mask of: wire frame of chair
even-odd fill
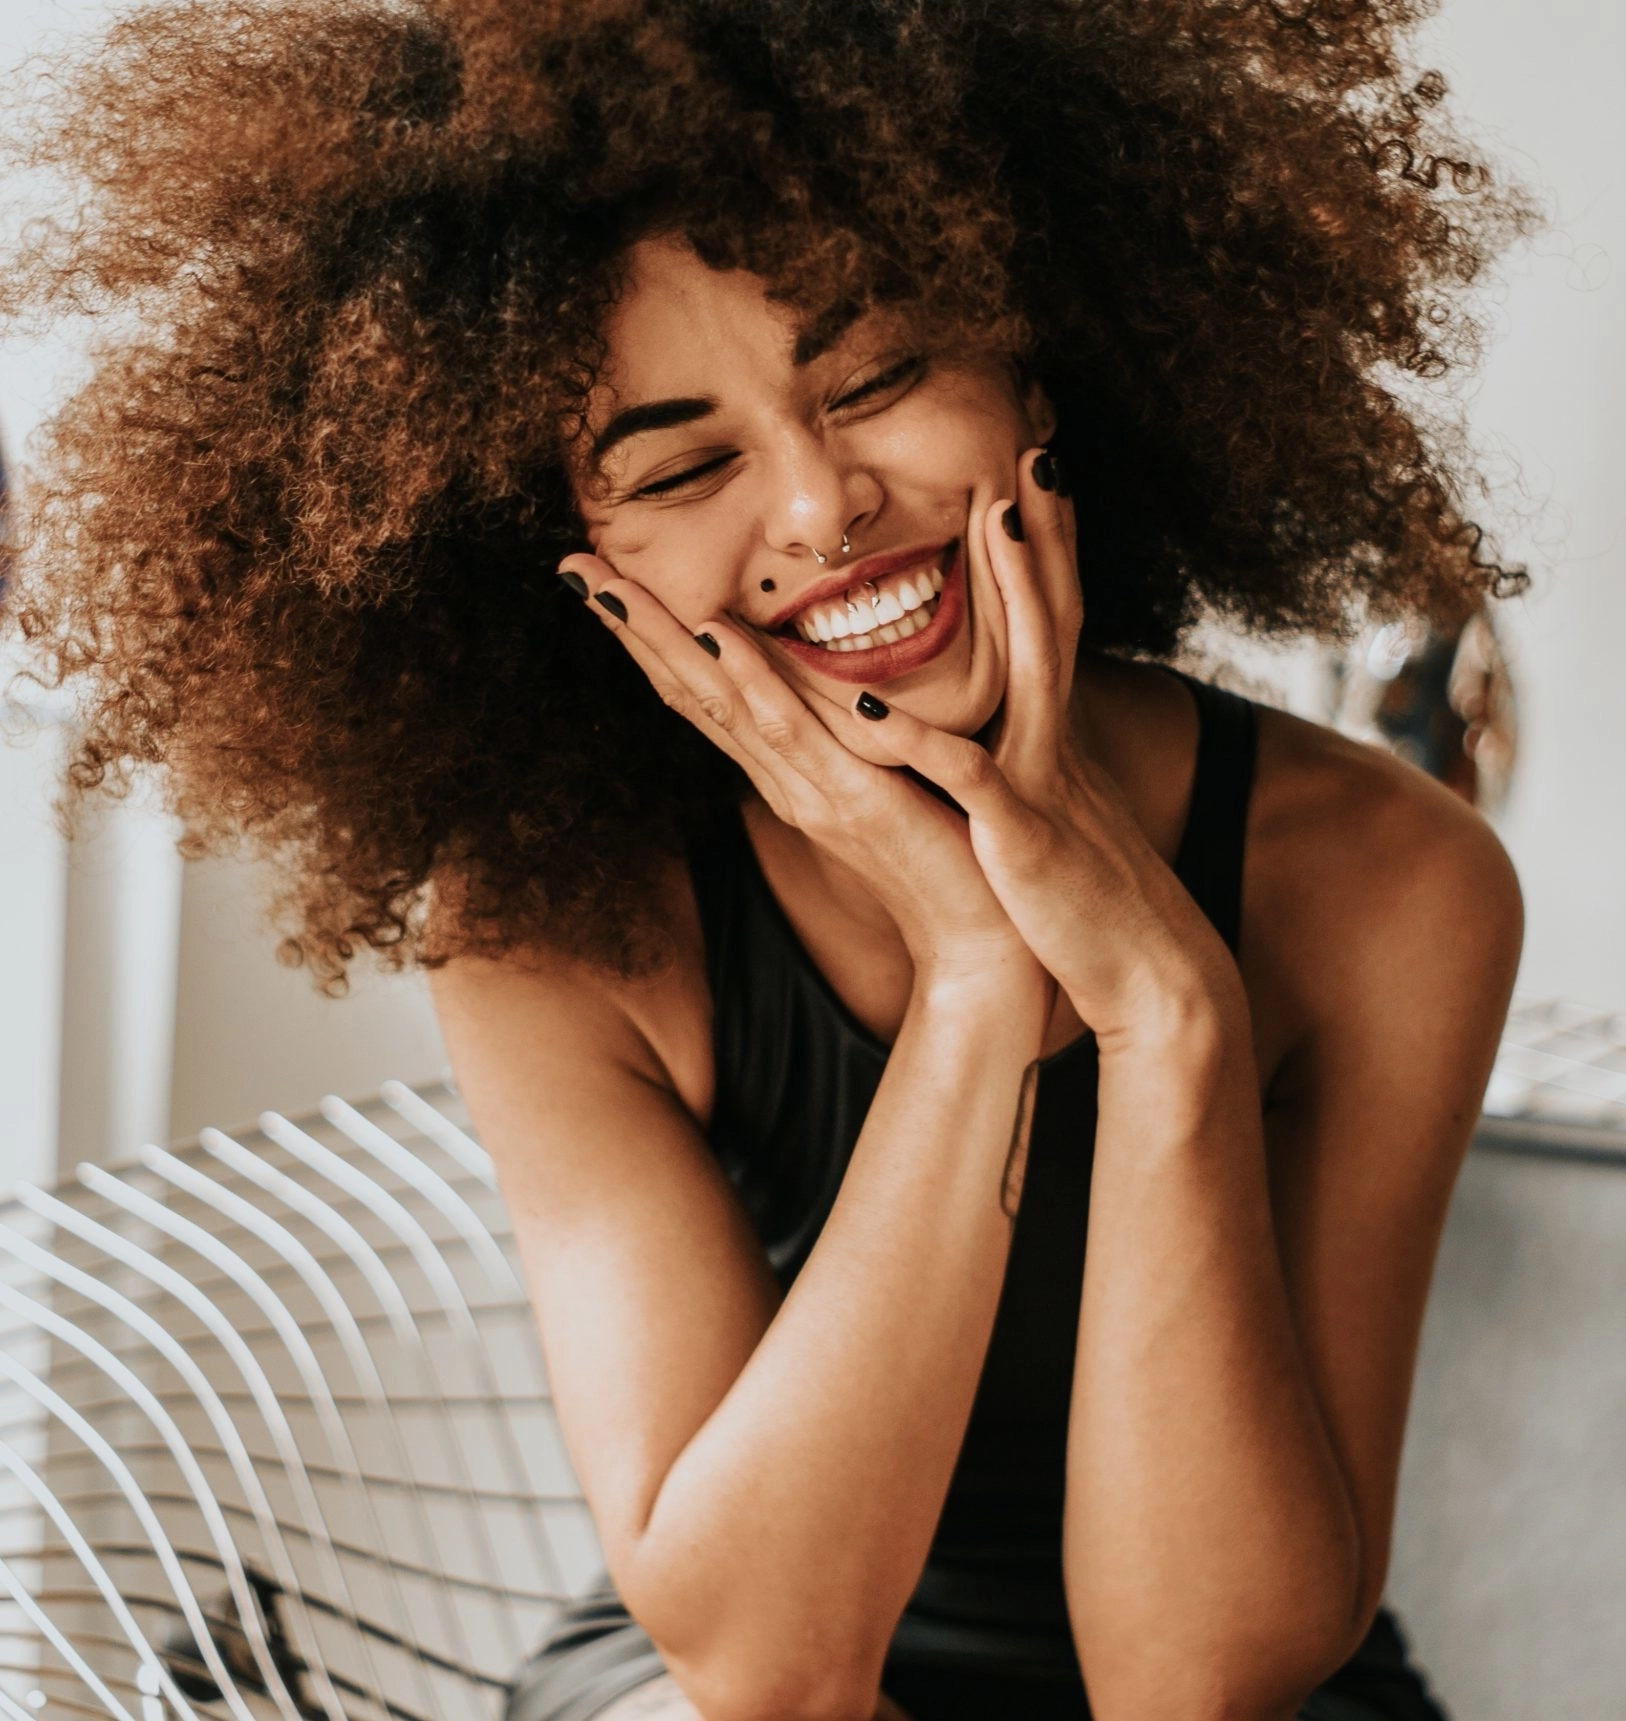
[[[1516,997],[1507,1021],[1476,1138],[1480,1147],[1509,1152],[1618,1164],[1626,1162],[1626,1013],[1564,999]]]
[[[561,1606],[601,1570],[595,1532],[555,1424],[541,1352],[491,1168],[452,1090],[389,1084],[369,1103],[329,1100],[311,1117],[262,1116],[258,1129],[231,1137],[218,1131],[114,1169],[86,1166],[55,1190],[24,1186],[0,1211],[0,1721],[107,1715],[121,1720],[460,1721],[499,1714],[514,1671]]]

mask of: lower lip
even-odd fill
[[[833,651],[777,634],[774,641],[795,659],[828,678],[854,685],[873,685],[897,679],[933,659],[953,641],[965,617],[965,573],[963,541],[955,541],[951,566],[946,570],[938,607],[928,626],[903,640],[851,652]]]

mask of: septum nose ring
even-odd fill
[[[841,552],[844,556],[850,554],[852,547],[848,538],[848,534],[844,531],[842,535]],[[826,565],[829,558],[813,546],[809,546],[812,550],[816,560],[820,566]]]

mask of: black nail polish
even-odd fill
[[[627,617],[627,606],[612,592],[593,592],[593,601],[602,610],[607,610],[618,621],[625,621]]]
[[[573,570],[556,569],[559,578],[580,598],[586,599],[589,594],[589,589],[584,579]]]
[[[1048,492],[1056,491],[1057,479],[1054,461],[1048,450],[1043,450],[1036,457],[1032,465],[1031,471],[1034,482],[1042,489]]]
[[[1023,525],[1017,505],[1013,502],[1001,515],[1001,523],[1007,536],[1017,542],[1025,542],[1025,536]]]
[[[710,655],[715,659],[720,659],[720,647],[714,636],[706,632],[701,632],[694,636],[698,644]]]
[[[866,690],[858,698],[856,708],[859,713],[871,720],[880,720],[889,715],[889,708],[887,704]]]

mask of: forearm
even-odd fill
[[[1284,1284],[1271,1218],[1259,1101],[1244,1004],[1239,1011],[1205,1013],[1103,1058],[1089,1238],[1070,1433],[1065,1569],[1074,1626],[1099,1714],[1192,1717],[1220,1694],[1263,1721],[1317,1682],[1354,1617],[1361,1556],[1352,1502],[1304,1367]]]
[[[923,1564],[960,1448],[997,1307],[1013,1226],[1000,1198],[1026,1075],[1041,1045],[1045,1015],[1042,994],[977,982],[916,990],[829,1218],[810,1257],[738,1379],[670,1467],[630,1565],[652,1634],[676,1662],[727,1663],[732,1676],[772,1691],[777,1669],[794,1681],[798,1655],[878,1671],[887,1642]]]

